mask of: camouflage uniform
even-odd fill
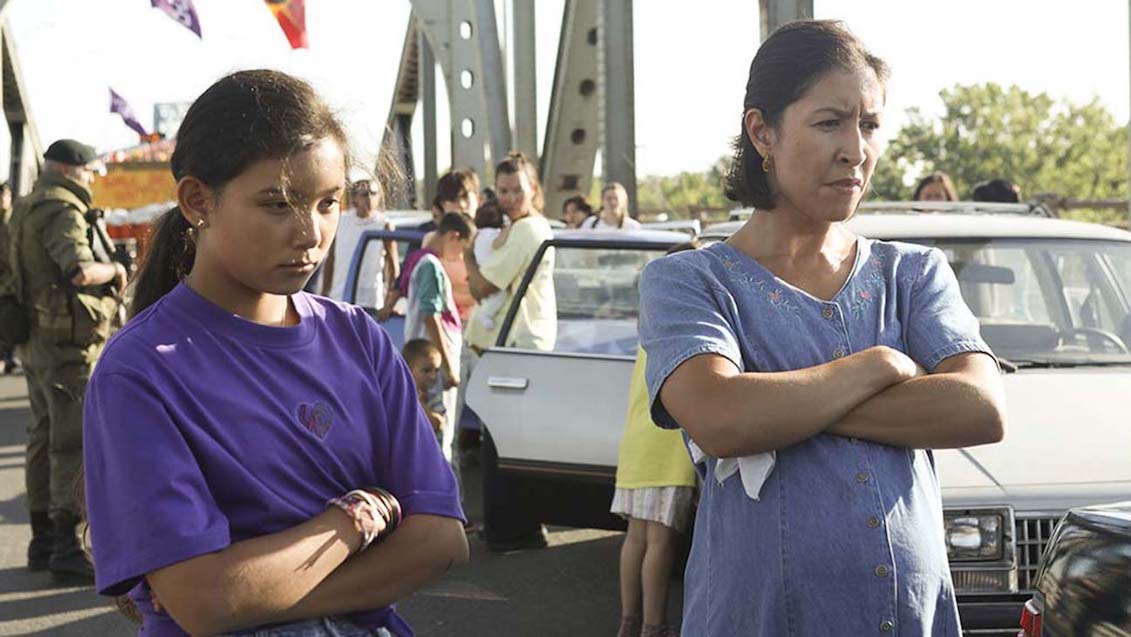
[[[24,364],[32,414],[27,448],[26,477],[29,508],[33,514],[50,511],[52,518],[61,513],[73,518],[81,513],[82,439],[82,407],[86,384],[95,361],[109,335],[110,321],[117,304],[104,285],[76,288],[69,281],[84,265],[96,262],[89,236],[90,227],[85,217],[93,197],[88,189],[60,174],[43,173],[31,193],[16,205],[9,225],[8,264],[15,276],[16,293],[29,315],[31,326],[30,340],[16,348]]]
[[[9,291],[2,286],[7,285],[9,280],[8,247],[9,235],[8,229],[11,215],[11,209],[0,210],[0,295]],[[7,373],[11,373],[11,366],[13,362],[13,349],[5,342],[0,342],[0,362],[5,363]]]

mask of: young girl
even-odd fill
[[[478,177],[472,169],[451,170],[441,176],[436,185],[437,193],[433,199],[431,209],[432,219],[417,228],[425,233],[420,244],[428,244],[444,215],[452,211],[468,216],[477,208],[480,194]],[[394,308],[399,300],[408,296],[409,285],[416,265],[425,252],[416,251],[407,255],[394,285],[389,286],[382,308],[378,313],[378,320],[384,322],[392,316]],[[466,273],[460,260],[445,261],[445,267],[452,279],[454,295],[460,311],[461,320],[466,320],[474,301],[468,292]]]
[[[462,347],[462,324],[454,299],[452,282],[443,263],[459,257],[470,243],[472,230],[471,222],[461,213],[446,213],[435,230],[427,235],[410,281],[404,328],[405,341],[419,338],[428,339],[441,353],[441,373],[444,405],[446,414],[441,445],[445,456],[450,462],[457,421],[456,401],[460,377],[460,359]],[[458,464],[453,462],[453,468],[459,481]]]
[[[307,83],[275,71],[241,71],[220,79],[195,101],[181,126],[172,163],[179,205],[158,221],[149,258],[138,278],[132,318],[108,345],[89,383],[84,417],[86,494],[98,592],[108,595],[128,594],[143,616],[142,635],[240,634],[260,626],[255,635],[412,635],[391,604],[468,558],[455,483],[420,407],[410,373],[385,333],[361,309],[300,292],[333,241],[348,168],[345,130]]]
[[[588,218],[580,224],[579,228],[598,230],[632,230],[641,228],[641,224],[628,215],[628,195],[624,186],[618,182],[610,182],[602,188],[601,202],[602,207],[599,213]]]
[[[678,536],[686,531],[693,507],[696,473],[680,432],[658,428],[650,416],[648,394],[645,382],[646,354],[639,347],[629,387],[629,406],[618,455],[615,491],[610,511],[627,518],[628,526],[620,556],[620,579],[622,614],[618,637],[668,637],[678,635],[678,629],[667,623],[666,611],[669,585],[676,554]],[[670,248],[668,254],[699,248],[698,241],[692,241]]]

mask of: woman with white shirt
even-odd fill
[[[628,215],[628,196],[625,188],[620,182],[611,182],[602,188],[602,207],[598,215],[591,216],[582,223],[581,228],[599,230],[628,230],[639,229],[642,225]]]

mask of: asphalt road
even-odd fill
[[[428,588],[401,602],[399,609],[420,636],[614,636],[619,622],[618,559],[622,534],[604,531],[573,529],[551,529],[549,549],[500,555],[490,554],[480,540],[471,538],[471,561]],[[28,406],[23,377],[0,377],[0,635],[48,635],[55,637],[123,636],[136,634],[136,627],[114,610],[108,599],[99,597],[90,588],[54,588],[47,573],[27,573],[25,552],[30,533],[24,495],[24,451]],[[477,520],[480,508],[477,470],[466,470],[468,512]],[[677,607],[681,589],[678,581],[673,581],[672,600]]]

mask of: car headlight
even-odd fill
[[[1011,507],[981,509],[950,509],[944,511],[944,527],[946,546],[956,593],[1017,592],[1017,571],[1013,541],[1014,516]]]
[[[944,526],[948,556],[951,561],[998,561],[1004,557],[1004,531],[1006,516],[1003,511],[985,511],[979,512],[953,511],[944,514]]]

